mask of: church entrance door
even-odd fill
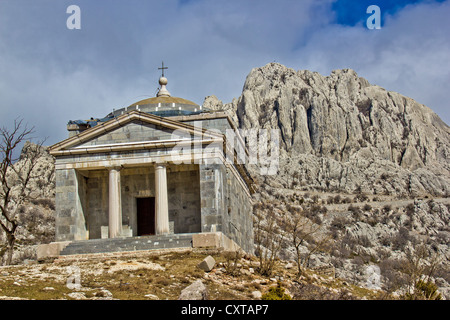
[[[155,198],[153,197],[151,198],[137,198],[137,222],[138,236],[151,235],[155,235]]]

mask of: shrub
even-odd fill
[[[347,198],[342,199],[342,203],[343,203],[347,204],[352,202],[353,200],[349,197],[345,197]]]
[[[347,218],[340,216],[336,216],[331,223],[332,228],[336,229],[341,230],[345,229],[346,225],[350,224],[349,223],[349,221]]]
[[[354,237],[349,234],[347,234],[342,238],[341,242],[341,246],[343,246],[348,248],[351,250],[355,249],[357,244],[358,244],[358,239]]]
[[[334,197],[332,196],[330,196],[328,197],[326,202],[328,203],[326,204],[333,204],[334,202]]]
[[[348,212],[349,211],[352,213],[353,219],[357,220],[361,220],[361,218],[362,212],[359,207],[355,206],[354,207],[351,203],[348,208]]]
[[[394,250],[400,250],[404,248],[407,243],[410,239],[409,230],[403,227],[401,227],[398,232],[396,236],[393,238],[392,242]]]
[[[367,248],[372,247],[373,245],[372,243],[368,237],[369,236],[363,235],[359,237],[358,238],[358,243],[364,247]]]
[[[283,287],[282,288],[280,283],[278,283],[276,287],[271,287],[268,292],[267,292],[263,295],[262,296],[262,300],[290,300],[292,299],[291,296],[285,293],[285,289]]]
[[[411,203],[409,204],[405,207],[406,211],[406,214],[411,218],[414,213],[415,209],[414,205],[415,204]]]
[[[387,291],[392,292],[397,290],[402,287],[407,286],[408,281],[408,277],[402,272],[404,265],[404,261],[392,258],[387,258],[382,260],[381,260],[379,265],[381,273],[384,278],[384,287]]]
[[[437,291],[437,287],[433,282],[429,281],[425,281],[421,279],[415,284],[414,293],[412,294],[409,293],[405,294],[404,298],[408,300],[442,300],[442,298],[441,294]]]
[[[340,195],[336,195],[334,198],[334,203],[338,204],[341,203],[342,199]]]
[[[375,227],[378,222],[379,222],[377,216],[373,215],[374,216],[369,217],[366,222],[370,225],[370,226]]]
[[[386,246],[386,247],[390,246],[390,245],[392,241],[392,237],[387,235],[382,237],[381,236],[380,242],[382,246]]]
[[[361,201],[359,202],[364,202],[369,200],[369,197],[367,195],[360,193],[359,194],[355,196],[356,200]]]
[[[241,258],[242,256],[241,252],[237,251],[227,251],[223,253],[224,259],[225,257],[224,267],[226,271],[226,273],[231,275],[235,275],[239,274],[240,270],[238,266],[238,262]]]

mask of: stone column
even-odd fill
[[[168,209],[167,178],[166,165],[162,164],[156,164],[155,169],[155,193],[156,197],[155,201],[156,211],[156,234],[169,234],[169,220]]]
[[[109,173],[109,238],[115,238],[121,235],[122,231],[122,216],[121,193],[121,188],[120,173],[121,167],[108,167]]]

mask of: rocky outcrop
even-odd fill
[[[55,227],[54,222],[55,198],[55,174],[54,159],[48,152],[48,148],[43,146],[39,146],[30,142],[26,142],[23,147],[19,159],[14,164],[14,168],[21,176],[27,169],[31,153],[37,148],[39,152],[36,161],[35,166],[28,182],[27,188],[30,192],[26,201],[20,204],[16,211],[15,219],[19,222],[16,232],[16,241],[12,259],[13,264],[36,258],[36,245],[54,241]],[[18,199],[20,189],[12,188],[10,196],[13,199]],[[10,183],[17,179],[17,174],[10,170],[8,176]],[[5,241],[5,232],[0,228],[0,247]]]
[[[39,148],[39,153],[33,173],[31,176],[29,187],[31,190],[30,199],[42,199],[53,198],[55,195],[55,175],[54,158],[48,153],[48,147],[43,146],[39,146],[31,142],[27,141],[24,145],[21,152],[19,160],[14,165],[17,170],[23,170],[27,164],[30,152],[35,148]]]
[[[358,76],[355,71],[348,69],[334,71],[328,76],[305,70],[297,71],[272,62],[264,67],[253,69],[247,77],[241,97],[225,105],[214,96],[206,97],[205,104],[210,108],[227,110],[241,129],[263,128],[280,130],[280,174],[265,180],[285,185],[295,182],[297,188],[352,192],[359,191],[376,194],[422,195],[427,194],[444,196],[450,194],[450,128],[429,108],[407,97],[371,84],[365,79]]]

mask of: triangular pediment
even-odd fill
[[[61,152],[86,148],[103,147],[110,147],[128,145],[138,145],[141,143],[153,143],[157,145],[159,142],[162,144],[175,139],[186,139],[186,137],[193,136],[201,134],[203,138],[209,138],[213,139],[222,138],[221,134],[216,134],[184,123],[142,112],[134,110],[94,127],[88,129],[77,135],[60,142],[50,147],[50,153],[57,154]],[[181,134],[174,134],[175,131]]]

